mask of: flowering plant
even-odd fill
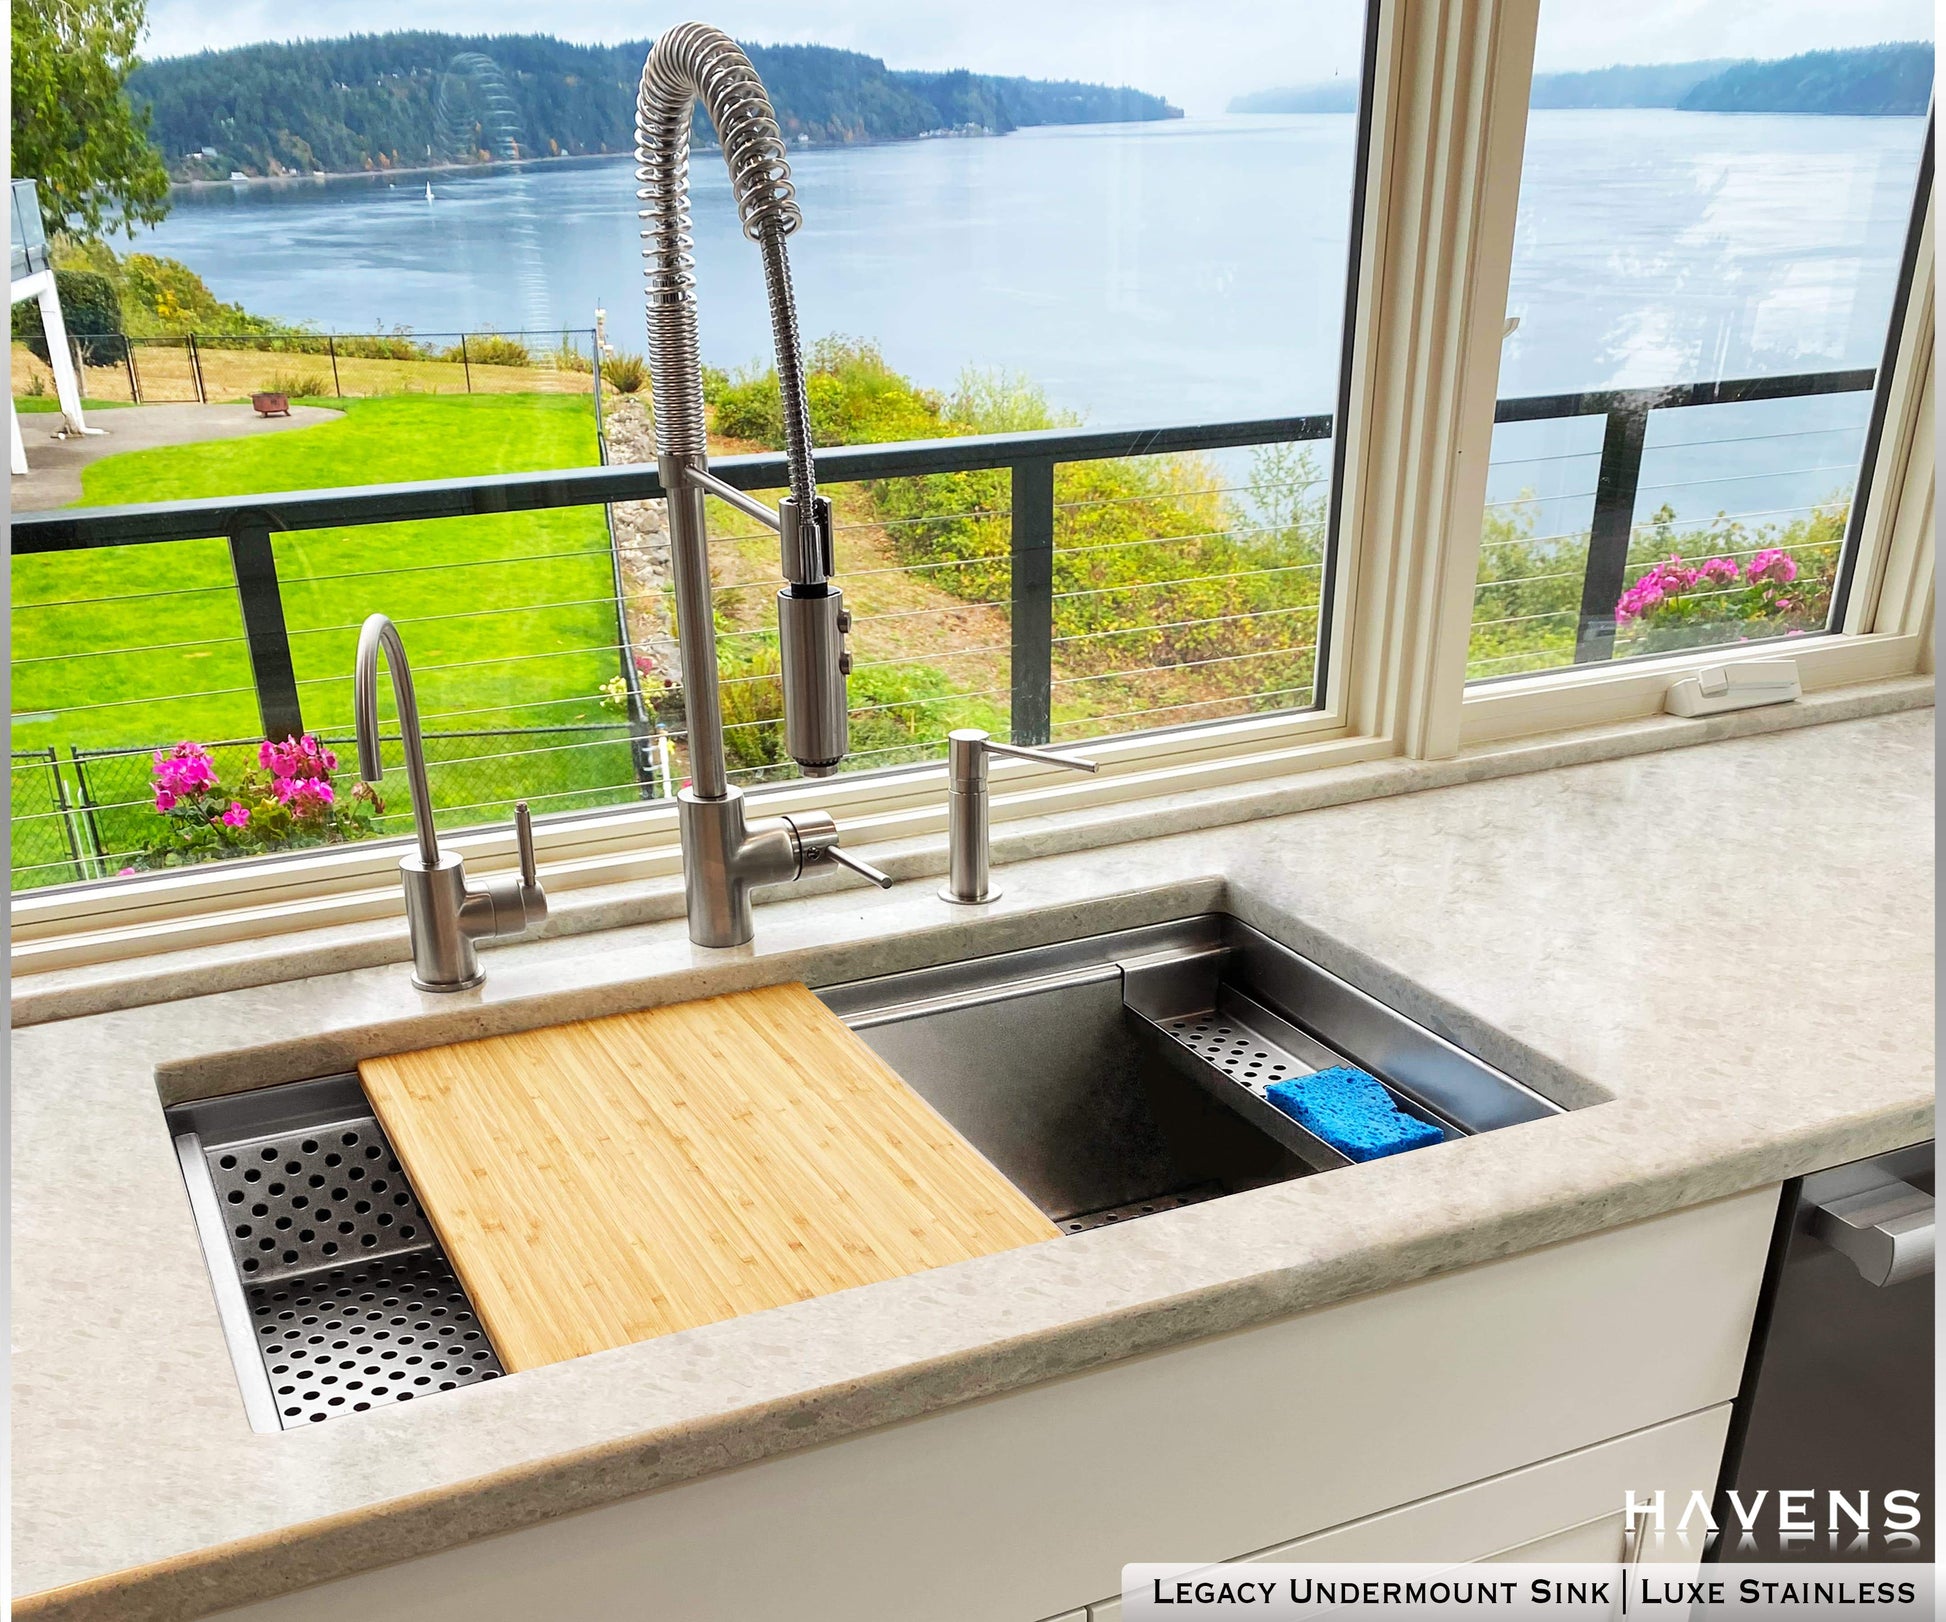
[[[159,822],[125,872],[368,837],[384,804],[370,786],[359,781],[341,798],[330,776],[338,764],[337,755],[309,734],[260,744],[255,765],[244,768],[233,789],[226,789],[210,749],[189,739],[152,753],[153,809]]]
[[[1808,519],[1790,525],[1781,536],[1772,528],[1753,534],[1740,523],[1720,518],[1704,536],[1711,553],[1692,563],[1679,551],[1673,511],[1666,507],[1655,515],[1651,537],[1672,549],[1627,585],[1616,606],[1617,629],[1627,634],[1629,651],[1645,652],[1717,642],[1801,634],[1825,623],[1847,509],[1836,502],[1817,508]]]

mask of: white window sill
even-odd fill
[[[1236,780],[1211,761],[1151,775],[1147,796],[1075,807],[1060,790],[1032,789],[1012,797],[1011,817],[994,828],[995,865],[1468,782],[1916,708],[1933,703],[1933,678],[1920,674],[1811,692],[1795,703],[1693,721],[1652,714],[1598,726],[1470,745],[1450,760],[1414,760],[1391,755],[1370,739],[1311,744],[1309,769]],[[357,888],[168,923],[127,926],[111,939],[75,934],[14,942],[12,1016],[15,1027],[409,959],[396,884],[365,879]],[[680,918],[684,901],[673,851],[636,859],[651,872],[558,889],[541,939]],[[871,859],[903,882],[931,881],[946,870],[936,806],[881,814],[854,824]],[[843,875],[806,881],[786,891],[799,897],[857,882]],[[290,928],[293,907],[313,907],[327,920],[314,928]],[[544,875],[552,882],[567,863],[551,864]]]

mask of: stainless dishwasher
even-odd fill
[[[1934,1332],[1933,1237],[1934,1144],[1929,1142],[1837,1167],[1786,1183],[1750,1352],[1733,1416],[1715,1512],[1714,1558],[1724,1561],[1794,1560],[1932,1560],[1934,1544]],[[1790,1518],[1811,1532],[1780,1529],[1778,1493],[1809,1491]],[[1904,1503],[1888,1516],[1887,1493],[1915,1493],[1917,1525],[1907,1530]],[[1853,1512],[1865,1493],[1863,1534]],[[1747,1533],[1737,1518],[1738,1507],[1756,1523]]]

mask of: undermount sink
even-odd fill
[[[1263,1090],[1279,1078],[1351,1061],[1380,1078],[1401,1106],[1451,1138],[1557,1115],[1561,1107],[1235,918],[1216,914],[838,986],[815,993],[1060,1229],[1072,1233],[1349,1164],[1343,1156],[1273,1107]],[[503,1368],[356,1074],[342,1074],[179,1104],[166,1111],[251,1424],[261,1430],[291,1429],[500,1377]]]
[[[1452,1138],[1558,1115],[1561,1107],[1230,915],[1207,916],[823,989],[820,998],[1065,1232],[1075,1232],[1350,1164],[1344,1156],[1268,1103],[1263,1090],[1278,1079],[1349,1062],[1378,1077],[1401,1107]]]

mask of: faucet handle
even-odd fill
[[[996,754],[1093,773],[1100,771],[1098,763],[1082,757],[1010,744],[997,743],[988,738],[982,747],[988,754]]]
[[[527,802],[523,800],[516,803],[514,811],[515,832],[518,850],[520,879],[524,888],[540,889],[530,812]]]
[[[832,862],[849,869],[882,889],[889,889],[896,881],[879,869],[839,848],[840,831],[833,818],[821,811],[789,812],[782,819],[790,828],[797,847],[801,867],[821,862]]]
[[[834,844],[823,849],[814,859],[834,862],[847,868],[882,889],[890,889],[895,882],[892,877],[868,863],[843,851],[838,845]]]
[[[460,922],[462,932],[471,938],[501,937],[519,934],[540,924],[548,915],[548,900],[538,877],[530,811],[525,800],[515,805],[514,826],[519,862],[519,874],[489,879],[482,888],[466,887]]]
[[[996,754],[1093,773],[1100,769],[1097,763],[1082,757],[994,741],[985,730],[965,727],[949,732],[949,777],[956,789],[983,793],[988,771],[988,757]]]

